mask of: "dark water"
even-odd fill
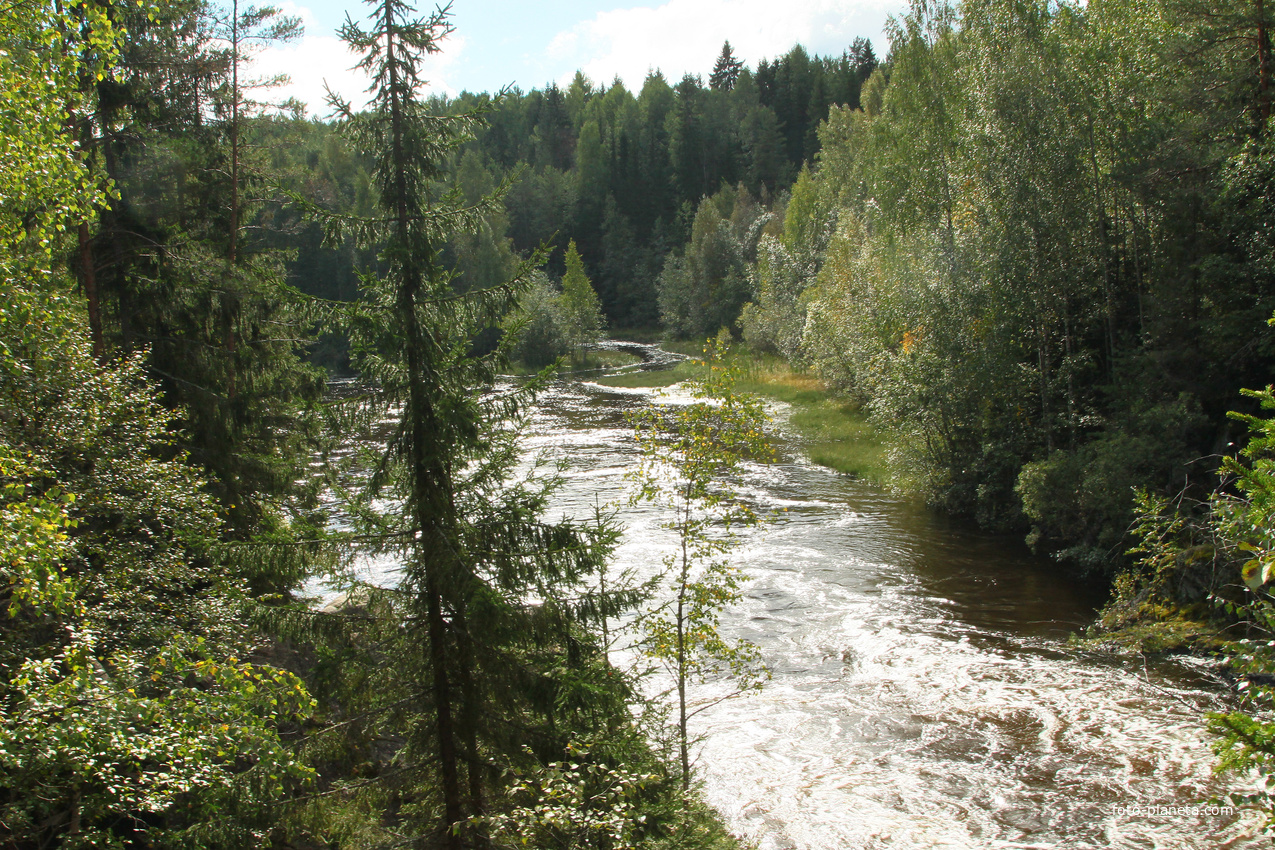
[[[693,730],[704,734],[696,756],[706,795],[733,828],[767,850],[778,848],[1206,848],[1270,846],[1256,837],[1256,815],[1216,813],[1205,808],[1210,798],[1231,788],[1211,777],[1213,758],[1201,714],[1221,705],[1218,691],[1186,662],[1149,668],[1069,649],[1065,638],[1089,623],[1099,600],[1020,547],[940,521],[912,505],[810,463],[797,444],[787,439],[782,463],[745,469],[739,485],[754,507],[776,519],[744,540],[734,559],[747,576],[744,600],[723,617],[723,630],[757,642],[774,676],[762,693],[728,701],[697,717]],[[608,388],[576,380],[560,382],[541,398],[527,436],[528,452],[566,462],[565,482],[551,513],[590,516],[595,504],[622,503],[637,449],[622,414],[652,403],[678,403],[678,394]],[[652,576],[672,541],[652,507],[620,508],[626,531],[616,566]],[[1135,806],[1174,807],[1172,812],[1121,811]],[[715,686],[705,686],[697,696],[713,697]],[[781,433],[786,410],[775,409]],[[393,565],[367,564],[373,574]],[[612,660],[630,660],[621,647]]]

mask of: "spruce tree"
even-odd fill
[[[108,9],[125,32],[117,59],[81,79],[87,99],[77,129],[84,157],[100,165],[116,190],[104,201],[99,222],[80,229],[80,277],[88,302],[95,353],[101,358],[144,352],[146,367],[175,417],[180,448],[203,473],[229,521],[223,530],[237,571],[250,580],[257,595],[288,593],[306,569],[303,546],[278,549],[269,557],[242,544],[255,539],[275,541],[310,536],[306,528],[313,495],[301,482],[316,438],[317,420],[309,414],[325,389],[322,375],[302,361],[315,319],[307,301],[285,284],[286,253],[267,247],[260,202],[249,201],[269,182],[249,131],[256,106],[245,94],[269,81],[253,80],[242,64],[255,48],[296,35],[300,23],[271,9],[238,5],[217,14],[208,4],[184,0],[154,10],[119,6]]]
[[[710,88],[716,91],[732,91],[743,67],[743,63],[734,56],[730,42],[725,41],[710,78]]]
[[[348,20],[341,31],[373,81],[370,107],[361,112],[333,97],[344,130],[358,148],[370,152],[379,210],[373,218],[328,217],[331,229],[357,233],[365,245],[380,245],[383,275],[364,274],[365,298],[353,311],[349,330],[365,390],[354,407],[364,423],[394,421],[384,452],[352,505],[364,524],[362,540],[402,561],[397,587],[362,589],[371,622],[361,626],[360,642],[378,647],[361,685],[348,692],[343,726],[352,739],[392,741],[392,761],[371,753],[379,767],[368,802],[381,808],[392,793],[396,837],[407,842],[432,834],[449,848],[480,840],[481,822],[502,767],[527,759],[524,748],[548,763],[599,710],[597,693],[612,693],[604,657],[583,624],[617,612],[619,597],[604,599],[579,587],[583,579],[605,563],[614,534],[604,521],[587,528],[540,520],[548,493],[536,484],[509,480],[519,457],[516,422],[529,397],[526,390],[490,391],[510,341],[483,355],[474,340],[499,325],[531,278],[529,263],[513,280],[463,291],[440,263],[440,249],[451,233],[476,227],[495,199],[467,205],[457,191],[442,193],[444,167],[453,153],[473,137],[480,112],[438,114],[420,99],[419,63],[451,30],[445,9],[421,18],[402,0],[368,0],[374,10],[366,28]],[[601,715],[614,719],[623,709],[623,697],[613,699]]]
[[[605,322],[597,294],[585,272],[583,261],[573,239],[569,244],[565,259],[566,272],[563,278],[562,307],[567,326],[573,359],[582,360],[587,346],[597,342]]]

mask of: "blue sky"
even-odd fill
[[[565,85],[579,68],[596,82],[608,84],[617,77],[636,90],[649,69],[658,68],[674,81],[687,72],[708,76],[724,40],[730,39],[737,55],[754,68],[759,59],[779,56],[799,42],[816,54],[840,54],[856,36],[869,37],[880,57],[889,49],[882,30],[888,17],[905,9],[903,0],[751,0],[610,0],[560,0],[550,3],[503,0],[456,0],[451,10],[455,33],[443,43],[444,52],[431,58],[425,74],[433,90],[453,95],[461,91],[493,91],[507,84],[527,90],[556,82]],[[271,48],[256,58],[259,74],[288,73],[292,85],[270,96],[270,100],[293,96],[309,104],[313,113],[324,114],[323,82],[358,103],[366,83],[348,70],[354,61],[334,35],[347,12],[361,20],[369,7],[355,0],[275,0],[286,12],[300,16],[307,27],[304,40]]]

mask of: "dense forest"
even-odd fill
[[[651,73],[638,93],[576,75],[569,87],[425,99],[418,60],[446,43],[448,18],[384,0],[341,32],[375,82],[366,111],[334,99],[331,118],[309,118],[299,103],[267,108],[271,81],[252,77],[252,51],[297,36],[299,23],[272,9],[179,0],[150,5],[84,0],[0,7],[0,570],[0,841],[11,847],[731,847],[735,843],[693,790],[683,703],[679,742],[660,713],[638,711],[638,685],[607,662],[608,621],[641,603],[639,588],[601,584],[619,531],[603,512],[586,524],[545,517],[552,482],[516,479],[517,427],[546,373],[506,393],[485,393],[513,358],[536,367],[576,354],[608,326],[694,340],[712,337],[788,361],[867,414],[889,442],[893,485],[945,511],[1021,537],[1068,569],[1114,584],[1113,623],[1145,616],[1228,617],[1270,629],[1275,615],[1263,588],[1275,575],[1269,390],[1275,359],[1275,152],[1271,151],[1271,13],[1259,2],[919,2],[892,24],[886,57],[858,38],[838,57],[811,56],[801,47],[749,69],[725,43],[708,80]],[[1228,765],[1270,771],[1271,730],[1256,709],[1213,718]],[[404,566],[396,588],[360,586],[344,570],[355,552],[393,555]],[[1230,647],[1257,705],[1270,700],[1270,650],[1258,640]],[[314,611],[301,588],[317,575],[347,591],[341,604]],[[732,435],[718,422],[697,432],[696,447]],[[320,497],[339,503],[349,527],[332,527]],[[737,410],[731,390],[695,414]],[[761,431],[752,402],[740,403],[749,436]],[[730,445],[719,445],[708,467],[730,468]]]

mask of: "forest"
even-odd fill
[[[649,74],[638,93],[577,74],[567,87],[426,97],[420,59],[448,45],[449,14],[378,0],[340,32],[374,82],[366,110],[333,98],[330,116],[269,102],[272,82],[252,76],[253,51],[298,37],[300,22],[275,9],[186,0],[18,2],[0,8],[0,636],[0,844],[12,848],[739,847],[693,783],[684,692],[679,721],[642,705],[642,685],[608,662],[609,624],[644,604],[646,588],[606,582],[620,530],[605,511],[584,522],[549,515],[553,478],[520,478],[518,429],[553,370],[604,335],[729,344],[736,362],[776,357],[868,420],[888,446],[890,487],[938,511],[1026,541],[1060,571],[1112,589],[1099,629],[1223,654],[1245,698],[1209,719],[1223,767],[1271,773],[1275,551],[1275,331],[1275,150],[1271,142],[1272,14],[1261,1],[1097,0],[1082,4],[1006,0],[918,1],[891,23],[885,56],[858,38],[839,56],[813,56],[800,46],[750,69],[725,42],[708,79]],[[652,456],[678,457],[710,509],[738,458],[766,456],[760,408],[713,377],[683,422],[635,421]],[[747,690],[765,679],[751,646],[718,642],[712,608],[738,599],[736,577],[692,586],[684,556],[680,590],[715,600],[699,612],[702,669],[684,658],[684,620],[652,618],[650,655],[678,677],[732,668]],[[374,587],[350,578],[351,560],[372,553],[402,564],[397,587]],[[681,538],[724,555],[688,501]],[[306,593],[317,579],[345,593],[320,610]],[[1275,814],[1269,789],[1242,801]],[[492,390],[517,365],[533,377]]]

